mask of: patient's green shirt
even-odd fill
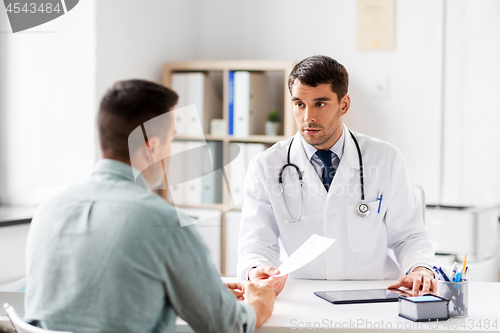
[[[208,250],[193,227],[181,227],[180,221],[189,217],[177,213],[174,207],[142,187],[147,187],[142,175],[135,182],[131,166],[105,158],[98,162],[92,175],[88,181],[69,189],[39,207],[32,222],[27,245],[27,284],[25,304],[25,318],[29,321],[39,321],[39,325],[47,329],[83,332],[174,332],[176,314],[185,320],[196,332],[253,332],[256,318],[255,312],[249,304],[237,300],[221,281],[217,271],[211,261]]]

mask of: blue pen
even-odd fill
[[[450,280],[446,274],[442,269],[440,266],[439,268],[438,268],[445,281],[450,282]]]
[[[384,192],[380,191],[379,190],[379,194],[377,200],[379,201],[378,212],[379,214],[380,212],[381,204],[383,195],[381,194]]]
[[[461,268],[460,271],[458,271],[455,277],[454,282],[461,282],[462,280],[463,271]]]
[[[437,278],[439,279],[437,280],[445,280],[442,277],[442,276],[439,270],[435,265],[433,268],[433,269]]]

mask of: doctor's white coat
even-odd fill
[[[303,176],[303,198],[302,211],[303,221],[286,223],[290,218],[285,206],[278,181],[279,172],[287,162],[287,154],[291,139],[279,142],[252,160],[247,171],[238,249],[238,279],[244,280],[250,267],[266,264],[277,268],[280,264],[280,253],[282,258],[291,254],[313,234],[337,239],[327,251],[305,266],[290,274],[289,278],[324,279],[396,279],[416,264],[434,265],[434,252],[424,225],[422,213],[422,203],[414,192],[408,176],[402,154],[397,148],[385,142],[354,132],[360,146],[364,166],[365,200],[372,210],[367,217],[360,217],[355,212],[355,208],[361,201],[361,191],[358,153],[353,140],[344,124],[345,137],[344,152],[328,193],[305,153],[299,132],[294,137],[290,155],[290,162],[298,166]],[[289,208],[293,218],[297,218],[300,211],[300,190],[297,172],[289,166],[283,173],[283,183]],[[384,193],[379,214],[377,197],[380,192]]]

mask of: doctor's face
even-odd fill
[[[331,148],[340,137],[342,133],[342,118],[348,111],[350,104],[350,98],[347,93],[339,103],[337,94],[331,90],[330,84],[320,84],[315,87],[304,85],[296,79],[291,88],[293,109],[295,119],[297,126],[306,142],[318,149],[325,150]]]

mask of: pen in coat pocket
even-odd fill
[[[377,200],[379,201],[378,209],[378,213],[380,213],[381,204],[383,195],[383,192],[381,191],[380,190],[378,196]]]

